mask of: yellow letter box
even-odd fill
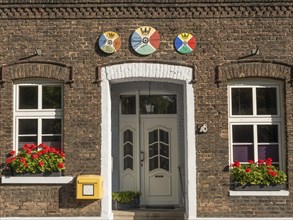
[[[103,192],[102,191],[102,183],[103,181],[101,176],[97,175],[81,175],[77,177],[76,188],[76,198],[79,199],[101,199],[102,197]]]

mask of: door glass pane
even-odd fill
[[[279,162],[279,145],[259,145],[258,148],[258,155],[259,159],[265,160],[265,159],[270,157],[271,158],[273,159],[273,162]]]
[[[277,115],[277,89],[275,88],[258,88],[256,89],[257,101],[257,114],[260,115]]]
[[[129,156],[133,156],[133,148],[132,144],[128,143],[127,142],[124,146],[124,156],[131,155]]]
[[[61,109],[61,86],[43,86],[42,100],[42,108],[45,109]]]
[[[248,160],[253,160],[254,162],[254,154],[253,145],[234,145],[233,148],[233,161],[239,160],[237,161],[242,162],[248,162]]]
[[[150,158],[154,156],[157,156],[158,154],[158,143],[156,143],[154,144],[149,146],[149,156]]]
[[[61,119],[42,119],[42,134],[61,134]]]
[[[169,156],[169,146],[162,143],[160,145],[160,155],[162,155],[168,158]]]
[[[127,129],[127,130],[123,132],[123,147],[124,165],[124,171],[125,169],[129,169],[133,170],[133,132],[131,130]]]
[[[143,114],[176,114],[177,112],[177,96],[175,95],[142,95],[139,97],[140,101],[140,113]]]
[[[258,143],[278,143],[278,125],[259,125],[257,126],[258,134]]]
[[[169,171],[169,159],[162,157],[160,157],[160,168],[165,170],[168,171]]]
[[[122,95],[124,96],[120,96],[121,108],[121,114],[136,114],[136,97],[134,96],[130,96]]]
[[[149,144],[151,144],[158,141],[158,130],[153,130],[155,131],[149,132]]]
[[[160,134],[160,141],[165,143],[168,144],[169,142],[168,138],[169,140],[169,133],[163,130],[159,130]]]
[[[131,142],[132,144],[133,140],[133,132],[131,130],[127,129],[124,133],[124,143],[127,142]]]
[[[233,143],[253,143],[253,125],[234,125],[232,126],[233,138]]]
[[[132,171],[133,167],[133,158],[132,158],[129,156],[128,156],[124,158],[124,170],[129,169],[131,169]]]
[[[252,99],[252,89],[250,88],[232,88],[232,115],[251,115],[253,114]]]
[[[18,134],[20,135],[27,134],[33,134],[37,135],[37,131],[38,123],[37,119],[19,119],[19,130]]]
[[[19,109],[38,109],[38,87],[36,86],[19,86]]]
[[[149,171],[150,171],[154,170],[158,168],[158,157],[153,157],[155,158],[149,159]]]

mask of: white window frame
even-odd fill
[[[18,123],[20,119],[38,119],[37,144],[40,144],[42,139],[42,119],[61,119],[61,149],[63,149],[63,83],[53,80],[43,80],[27,79],[25,80],[19,80],[14,83],[14,90],[13,97],[14,101],[13,103],[14,113],[13,122],[14,126],[13,133],[13,140],[15,151],[18,152],[18,141],[19,133],[18,135],[19,128]],[[38,86],[38,109],[19,109],[19,86]],[[61,86],[61,109],[42,109],[42,90],[43,86]]]
[[[229,125],[229,148],[230,154],[229,159],[231,164],[233,161],[233,142],[232,125],[253,125],[253,137],[254,161],[258,161],[258,152],[257,129],[257,125],[278,125],[278,139],[279,153],[279,162],[275,162],[275,164],[279,164],[280,169],[284,169],[285,164],[283,158],[285,158],[284,155],[283,143],[285,143],[284,138],[284,134],[283,105],[282,107],[283,99],[283,87],[281,82],[276,80],[262,79],[243,79],[239,80],[232,80],[228,85],[228,93],[229,117],[228,121]],[[276,88],[277,96],[277,115],[257,115],[256,102],[256,88]],[[232,115],[232,88],[252,88],[253,114],[251,115]]]

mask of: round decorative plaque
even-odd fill
[[[154,52],[159,48],[160,42],[160,36],[158,32],[153,28],[148,26],[142,26],[134,31],[131,37],[131,43],[132,47],[138,54],[143,55],[148,55]]]
[[[196,45],[196,40],[193,35],[192,35],[188,33],[182,33],[177,36],[176,37],[174,41],[174,45],[176,50],[177,51],[182,54],[186,54],[190,53],[195,49]]]
[[[116,32],[108,31],[109,32],[104,32],[99,38],[98,43],[101,50],[106,53],[110,54],[115,52],[119,50],[121,46],[121,40],[119,36]]]

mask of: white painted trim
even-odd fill
[[[12,177],[4,176],[2,177],[1,178],[1,183],[4,184],[68,184],[72,182],[74,178],[75,177],[70,176],[66,176],[48,177],[26,177],[28,176],[22,177]]]
[[[231,191],[233,190],[229,191],[229,196],[289,196],[289,191],[285,190],[277,191]]]
[[[101,150],[101,172],[104,179],[104,196],[102,200],[102,217],[108,216],[108,220],[113,218],[111,201],[112,185],[112,179],[110,170],[112,170],[111,163],[111,114],[111,103],[110,82],[113,83],[135,81],[143,81],[148,80],[152,81],[171,82],[185,85],[184,86],[185,108],[185,123],[186,147],[185,151],[186,167],[186,209],[185,218],[191,220],[196,219],[196,169],[195,140],[195,129],[194,106],[194,95],[193,84],[190,84],[193,74],[193,70],[191,67],[153,63],[126,63],[103,67],[101,71],[102,117],[101,127],[102,131]]]

